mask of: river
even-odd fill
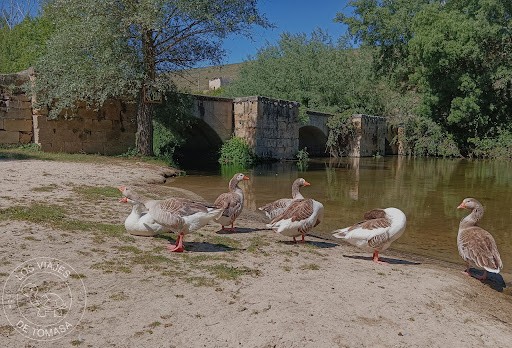
[[[301,193],[306,197],[313,198],[323,203],[325,208],[325,219],[313,230],[316,235],[330,236],[332,230],[344,227],[361,220],[365,211],[375,208],[395,207],[404,211],[407,217],[407,227],[403,236],[392,245],[391,249],[410,252],[446,261],[462,263],[457,251],[456,240],[459,222],[469,211],[455,209],[465,197],[474,197],[485,206],[485,215],[479,224],[494,236],[504,264],[504,273],[512,273],[512,247],[510,242],[512,231],[512,163],[504,161],[391,157],[373,158],[311,159],[306,170],[299,171],[295,162],[263,164],[244,171],[251,179],[240,184],[245,193],[245,209],[255,210],[260,206],[277,199],[291,196],[291,184],[298,177],[304,177],[312,186],[302,188]],[[172,185],[193,191],[212,203],[220,193],[227,191],[227,184],[232,175],[241,169],[225,167],[214,167],[207,170],[187,169],[187,175],[174,181]]]

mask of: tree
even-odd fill
[[[38,58],[44,51],[46,42],[51,35],[53,30],[53,26],[49,20],[41,17],[37,18],[26,17],[22,22],[17,24],[11,30],[8,26],[0,27],[0,47],[3,47],[0,51],[0,73],[12,73],[21,71],[33,66]]]
[[[26,18],[34,15],[38,6],[39,0],[3,0],[0,4],[0,29],[4,26],[12,30],[16,25],[20,23]]]
[[[503,0],[441,0],[437,1],[425,0],[355,0],[350,3],[355,8],[354,15],[338,14],[338,20],[348,25],[351,33],[358,42],[376,48],[379,57],[377,61],[380,73],[389,75],[396,83],[398,90],[416,90],[420,99],[419,107],[415,110],[416,116],[428,118],[453,135],[459,146],[467,154],[471,152],[471,146],[481,139],[507,134],[512,128],[512,16],[512,2]]]
[[[343,41],[334,45],[331,38],[319,29],[309,35],[284,33],[276,45],[270,45],[261,49],[253,60],[244,63],[238,79],[226,87],[223,94],[232,96],[261,95],[274,98],[298,101],[303,108],[327,112],[337,112],[349,109],[372,113],[382,111],[382,105],[375,91],[376,81],[373,74],[371,52],[365,49],[352,49]]]
[[[37,76],[35,90],[40,102],[49,106],[53,116],[65,109],[72,108],[77,100],[86,102],[90,107],[97,107],[110,97],[124,96],[138,99],[137,128],[137,151],[143,155],[153,155],[152,137],[153,129],[152,121],[154,109],[153,104],[145,101],[144,97],[149,93],[164,93],[174,87],[166,72],[183,70],[203,61],[218,62],[224,53],[220,46],[221,40],[231,33],[249,35],[249,29],[254,25],[268,27],[270,23],[257,11],[257,0],[170,0],[52,0],[45,8],[44,15],[49,16],[56,24],[56,34],[49,40],[47,52],[36,65]]]

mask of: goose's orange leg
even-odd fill
[[[186,249],[184,249],[183,240],[184,235],[182,231],[178,236],[177,240],[175,245],[171,246],[172,245],[167,246],[167,249],[172,252],[182,252]]]
[[[379,260],[378,250],[374,250],[373,257],[373,262],[380,264],[388,264],[387,262]]]
[[[231,225],[231,228],[225,228],[224,224],[223,226],[222,224],[222,230],[227,231],[234,232],[235,230],[234,225],[234,221]]]

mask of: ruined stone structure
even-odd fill
[[[279,100],[256,96],[256,97],[235,98],[234,103],[234,135],[244,139],[254,151],[257,156],[267,158],[287,159],[294,158],[299,149],[299,136],[298,103],[289,101]]]
[[[55,119],[48,119],[46,112],[35,111],[33,115],[34,135],[34,142],[39,145],[43,151],[73,153],[93,153],[109,155],[116,155],[124,153],[130,148],[134,147],[136,127],[135,117],[136,113],[136,104],[124,102],[117,100],[109,100],[98,110],[93,110],[81,105],[74,111],[74,117],[70,119],[62,117]]]
[[[356,129],[356,136],[353,143],[351,144],[349,154],[350,157],[365,157],[377,155],[385,155],[387,128],[386,119],[382,117],[358,114],[352,117],[352,121]]]
[[[95,153],[113,155],[124,153],[135,144],[136,122],[135,124],[136,104],[117,100],[109,100],[99,110],[94,110],[79,104],[73,112],[73,118],[67,119],[62,115],[55,119],[48,119],[46,110],[33,108],[33,98],[25,93],[21,87],[24,83],[28,83],[33,76],[33,71],[30,69],[17,74],[0,75],[0,144],[24,144],[33,142],[39,145],[43,151],[54,152],[81,153]]]
[[[306,112],[308,121],[304,124],[299,119],[299,106],[297,102],[272,99],[259,96],[238,98],[237,99],[201,96],[195,95],[192,113],[198,120],[187,136],[188,140],[184,147],[193,153],[204,153],[208,151],[215,156],[222,143],[234,136],[244,139],[259,157],[293,160],[300,149],[306,148],[310,156],[326,156],[326,143],[328,135],[327,119],[333,115],[311,111]],[[136,105],[127,101],[109,100],[99,109],[93,110],[80,103],[72,111],[73,117],[67,118],[62,115],[56,119],[47,119],[47,111],[34,108],[32,97],[25,94],[21,86],[33,77],[33,73],[29,70],[18,74],[0,75],[0,144],[24,144],[32,142],[39,144],[44,151],[78,153],[120,154],[135,146],[136,122]],[[397,131],[387,129],[385,118],[365,115],[355,115],[353,119],[357,135],[350,147],[349,156],[358,157],[386,154],[386,143],[388,147],[387,152],[399,153],[399,146],[390,146],[390,140]]]
[[[27,144],[32,142],[33,138],[32,115],[32,99],[23,92],[21,86],[25,83],[29,81],[29,71],[25,71],[19,74],[0,75],[0,144]]]

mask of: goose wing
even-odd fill
[[[218,208],[224,208],[224,213],[223,211],[222,216],[231,217],[237,217],[240,213],[242,209],[243,205],[243,201],[241,197],[237,194],[233,192],[224,193],[219,196],[214,202],[214,206]]]
[[[502,261],[494,239],[489,232],[477,226],[474,226],[461,230],[458,240],[458,247],[460,255],[466,261],[474,264],[478,267],[496,273],[503,267]]]

